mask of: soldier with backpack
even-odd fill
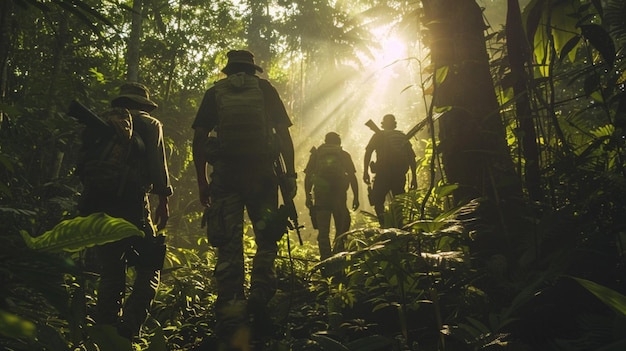
[[[376,175],[369,195],[371,204],[373,205],[380,225],[384,228],[384,205],[386,196],[390,191],[393,196],[405,193],[406,174],[410,167],[411,173],[411,189],[415,189],[417,185],[416,174],[416,156],[406,135],[402,132],[395,129],[397,125],[395,115],[388,114],[383,117],[381,124],[382,130],[377,131],[372,137],[366,147],[364,159],[364,169],[363,180],[369,187],[370,183],[369,167]],[[371,162],[372,154],[376,151],[376,162]]]
[[[83,133],[80,157],[77,167],[77,173],[84,187],[79,204],[79,211],[83,216],[98,212],[103,212],[113,217],[123,218],[135,225],[144,232],[145,238],[135,236],[97,247],[95,253],[99,264],[100,276],[95,318],[96,323],[115,326],[120,335],[131,340],[138,335],[158,286],[165,252],[162,234],[157,236],[153,222],[148,194],[155,194],[159,201],[154,213],[154,220],[157,230],[165,228],[169,217],[168,197],[172,195],[163,138],[162,123],[148,114],[158,106],[149,97],[149,90],[139,83],[128,83],[121,86],[119,95],[112,100],[111,109],[102,115],[104,130],[87,126]],[[136,274],[130,295],[126,298],[126,269],[134,265]]]
[[[293,143],[288,129],[292,124],[279,94],[269,81],[256,76],[256,72],[263,72],[262,68],[255,64],[253,54],[245,50],[232,50],[227,53],[228,62],[222,71],[227,77],[216,82],[205,94],[192,126],[194,130],[193,153],[201,204],[206,207],[207,234],[209,242],[217,251],[217,261],[214,273],[218,288],[215,309],[217,321],[216,333],[220,344],[217,350],[248,349],[248,342],[244,336],[251,328],[254,343],[263,343],[271,325],[266,305],[276,292],[276,279],[274,264],[278,249],[277,244],[287,230],[286,222],[278,208],[278,187],[280,182],[282,196],[292,200],[296,193],[296,178]],[[244,208],[252,224],[257,248],[253,259],[249,292],[246,299],[243,249]],[[275,167],[278,162],[282,163],[285,173],[280,180]],[[210,186],[207,170],[208,162],[212,167]]]
[[[356,210],[359,206],[356,170],[350,154],[342,149],[340,135],[331,131],[325,137],[325,143],[320,145],[317,149],[313,148],[305,170],[305,181],[306,205],[309,209],[313,209],[312,220],[316,224],[318,231],[318,243],[321,260],[331,257],[330,228],[331,215],[334,221],[336,245],[340,247],[335,247],[336,251],[343,249],[342,241],[337,241],[337,236],[348,231],[350,227],[351,220],[349,211],[346,205],[348,186],[352,189],[353,196],[352,209]]]

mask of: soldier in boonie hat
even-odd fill
[[[132,82],[121,85],[119,94],[112,99],[110,110],[100,115],[111,124],[117,133],[103,133],[99,130],[84,128],[79,162],[76,168],[84,187],[81,196],[79,212],[82,216],[98,213],[105,213],[111,217],[122,218],[131,223],[143,232],[144,236],[134,236],[95,247],[99,266],[99,286],[93,319],[97,324],[114,326],[120,336],[131,341],[138,337],[157,291],[165,253],[164,237],[156,233],[165,228],[169,219],[168,197],[173,193],[169,175],[162,123],[148,113],[158,105],[150,99],[148,88],[141,84]],[[135,268],[134,280],[127,280],[126,269],[133,264]],[[158,196],[158,205],[151,207],[152,199],[149,195]]]
[[[149,112],[157,108],[159,106],[151,100],[150,100],[148,88],[142,84],[134,82],[124,83],[120,88],[120,93],[117,97],[112,100],[112,105],[116,106],[123,105],[128,105],[128,100],[132,101],[131,105],[136,104],[141,105],[141,108],[136,108],[143,111]]]
[[[278,183],[284,200],[292,200],[297,190],[293,143],[289,130],[292,123],[282,100],[272,83],[256,74],[264,70],[255,63],[253,54],[246,50],[231,50],[226,53],[228,61],[221,71],[228,77],[221,77],[205,93],[192,126],[194,130],[193,153],[200,203],[206,207],[207,229],[209,244],[217,248],[218,268],[215,273],[217,299],[213,306],[216,323],[214,330],[218,343],[217,349],[238,349],[242,342],[240,331],[244,328],[250,331],[250,343],[256,349],[264,348],[273,327],[268,302],[276,293],[275,263],[278,249],[277,243],[286,232],[287,217],[283,217],[278,205]],[[254,256],[254,266],[248,280],[244,274],[242,214],[246,210],[254,231],[257,250]],[[280,156],[281,162],[281,177],[274,171]],[[249,283],[249,289],[244,289],[246,279]],[[206,167],[209,162],[213,167]]]
[[[255,70],[261,73],[264,72],[262,68],[254,63],[254,55],[250,51],[244,50],[232,50],[227,53],[228,61],[225,67],[221,71],[227,75],[247,70],[241,68],[244,67],[248,68],[251,67]]]

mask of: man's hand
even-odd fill
[[[370,178],[368,170],[367,172],[366,170],[363,174],[363,180],[368,186],[370,183]]]
[[[410,189],[413,190],[417,188],[417,180],[415,176],[412,176],[411,184],[410,185]]]
[[[169,213],[168,198],[165,196],[159,196],[159,203],[155,211],[155,218],[154,218],[157,228],[157,230],[161,230],[165,228],[169,218]]]

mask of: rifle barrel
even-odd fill
[[[364,124],[368,127],[374,132],[377,133],[381,131],[379,127],[370,119]]]
[[[110,125],[104,120],[78,101],[73,100],[70,104],[67,114],[77,119],[81,123],[85,125],[90,128],[101,130],[106,129],[110,129]]]

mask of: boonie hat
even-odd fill
[[[396,124],[396,120],[394,115],[392,114],[385,114],[383,118],[381,124],[383,126],[387,125],[391,125],[395,126]]]
[[[224,73],[228,74],[233,64],[242,64],[249,65],[255,68],[259,72],[263,72],[262,68],[254,63],[254,55],[250,51],[244,50],[232,50],[227,53],[228,61],[225,67],[221,71]]]
[[[120,88],[120,93],[117,97],[113,99],[113,102],[120,99],[129,99],[140,104],[145,106],[147,113],[157,108],[159,106],[151,100],[150,100],[148,88],[142,84],[133,82],[123,84]]]

